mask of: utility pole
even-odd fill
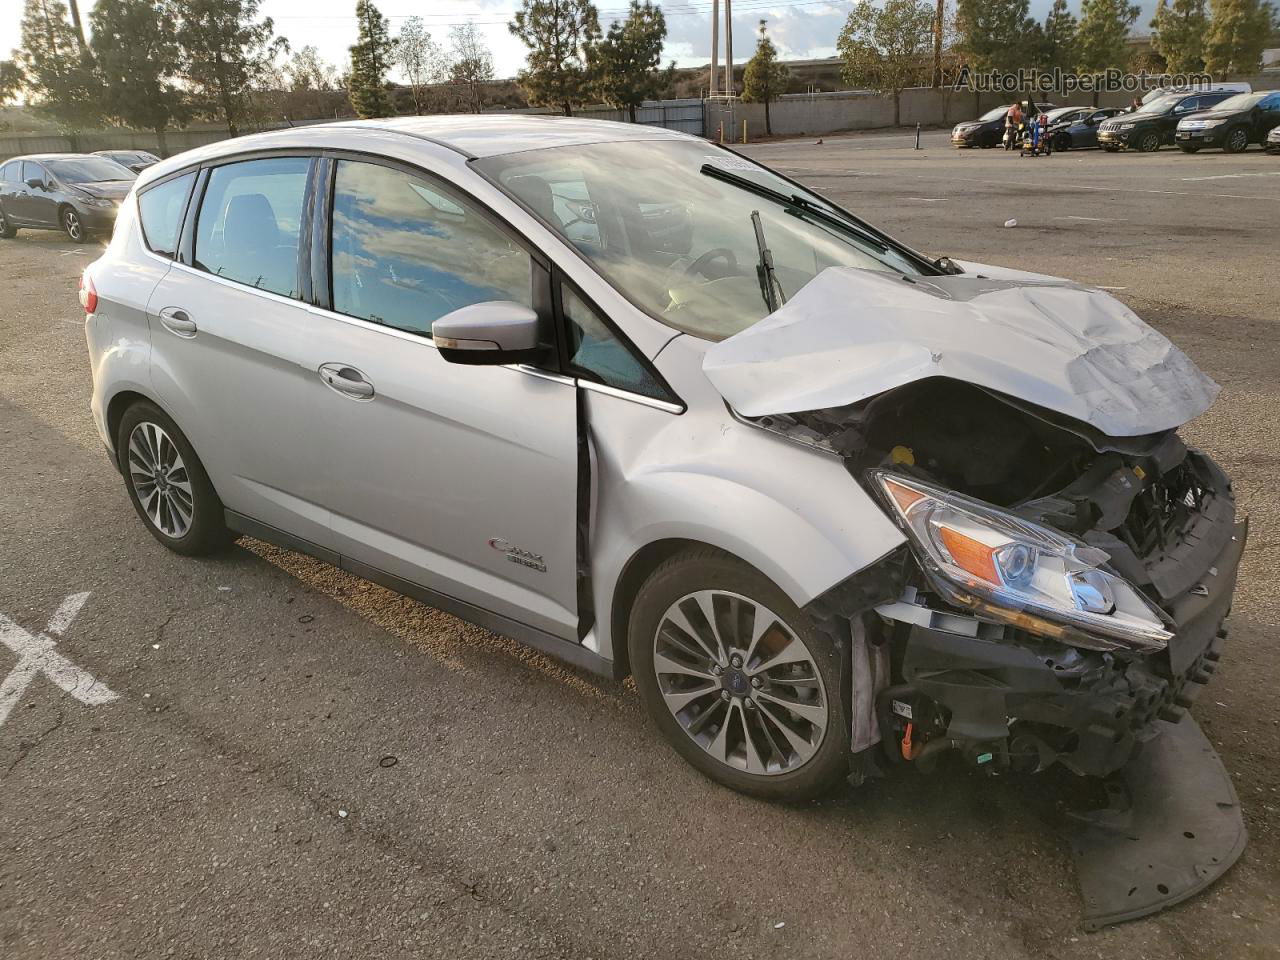
[[[724,93],[732,98],[736,93],[736,88],[734,80],[733,67],[732,13],[731,8],[732,0],[724,0],[725,12],[725,88]]]
[[[945,13],[945,0],[937,0],[935,19],[933,27],[933,73],[932,86],[936,89],[942,86],[942,68],[943,24]]]
[[[718,94],[718,71],[719,63],[718,59],[719,47],[719,21],[720,17],[719,0],[712,0],[713,5],[712,18],[711,47],[711,61],[709,91],[709,98],[715,98]]]

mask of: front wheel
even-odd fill
[[[679,755],[708,777],[737,791],[771,800],[797,802],[815,799],[830,791],[849,770],[850,726],[840,688],[840,659],[833,642],[768,578],[743,562],[710,547],[682,551],[658,567],[639,590],[629,621],[629,652],[637,689],[652,720]]]
[[[232,539],[224,521],[224,508],[206,472],[187,439],[171,418],[149,402],[139,402],[125,410],[116,434],[118,463],[135,510],[154,537],[171,550],[187,556],[207,555],[225,547]]]
[[[1057,135],[1052,141],[1052,149],[1056,151],[1065,152],[1071,148],[1071,139],[1070,135],[1064,132]]]
[[[1189,154],[1193,154],[1197,152],[1201,149],[1201,145],[1197,144],[1188,144],[1179,144],[1179,149],[1183,152]]]
[[[62,212],[60,219],[61,226],[69,239],[75,243],[84,243],[87,239],[87,232],[79,214],[73,207],[65,207]]]
[[[1161,142],[1161,138],[1159,134],[1153,131],[1143,135],[1139,141],[1138,148],[1140,152],[1155,152],[1160,148]]]
[[[1229,132],[1225,138],[1223,148],[1226,153],[1239,153],[1247,150],[1249,143],[1249,135],[1247,130],[1243,127],[1237,127]]]

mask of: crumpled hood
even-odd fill
[[[1138,436],[1176,427],[1206,411],[1220,388],[1182,352],[1109,294],[1064,280],[974,264],[963,264],[966,274],[904,279],[899,274],[837,266],[823,271],[782,307],[748,329],[707,349],[702,368],[734,410],[749,417],[824,409],[852,404],[912,381],[941,376],[972,383],[1080,420],[1111,436]]]

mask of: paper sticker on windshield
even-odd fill
[[[731,154],[721,154],[719,155],[708,155],[703,158],[709,164],[726,169],[750,172],[754,172],[759,169],[756,165],[745,159]]]

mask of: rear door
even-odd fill
[[[533,306],[547,323],[547,339],[554,342],[548,271],[506,224],[462,191],[418,169],[352,157],[334,159],[330,232],[321,237],[321,259],[330,268],[331,284],[317,284],[318,315],[325,318],[322,359],[367,386],[367,394],[342,395],[348,383],[337,382],[330,394],[338,408],[327,464],[332,521],[343,557],[355,561],[356,572],[381,571],[568,641],[578,640],[578,404],[575,380],[549,369],[456,365],[442,360],[431,339],[432,322],[454,309],[486,301],[509,300]],[[331,256],[323,255],[324,239],[331,240]]]
[[[330,546],[332,534],[321,496],[334,453],[332,425],[339,399],[320,382],[319,367],[328,357],[316,335],[315,319],[303,301],[310,265],[301,256],[309,229],[309,190],[315,157],[294,154],[232,160],[203,171],[184,230],[179,257],[152,295],[148,309],[152,332],[152,381],[160,399],[194,444],[226,508],[319,546]]]

